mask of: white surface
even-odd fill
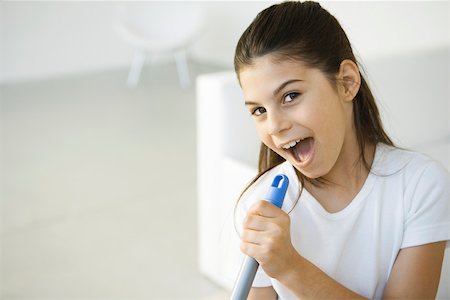
[[[216,223],[221,227],[218,243],[219,248],[218,252],[219,264],[218,269],[214,270],[214,274],[221,286],[231,290],[233,286],[242,262],[243,256],[238,252],[234,251],[230,251],[230,246],[234,249],[239,249],[240,240],[234,226],[234,208],[241,193],[245,187],[256,174],[256,168],[229,157],[224,157],[222,163],[222,170],[224,179],[223,184],[225,188],[221,196],[222,203],[219,212],[221,214],[219,219],[216,219]],[[208,244],[208,247],[212,245]]]
[[[256,163],[259,141],[255,134],[248,131],[252,128],[250,116],[240,112],[244,110],[240,89],[236,89],[237,81],[233,71],[199,76],[197,80],[197,168],[199,251],[199,265],[200,271],[219,284],[230,289],[234,283],[236,264],[239,265],[240,261],[236,263],[237,258],[228,250],[230,246],[238,247],[238,240],[232,225],[233,207],[246,183],[250,181],[257,173]],[[253,164],[245,162],[249,157],[253,158]],[[235,126],[241,126],[240,130]]]
[[[0,82],[33,79],[92,70],[114,68],[118,66],[128,66],[132,56],[132,49],[122,42],[113,29],[115,2],[25,2],[1,1],[0,6],[1,48],[0,53],[3,66],[0,76]],[[345,28],[354,47],[364,60],[387,56],[398,53],[419,51],[449,45],[449,5],[447,1],[436,2],[428,1],[372,2],[355,2],[332,1],[320,3],[335,15]],[[234,51],[237,40],[259,11],[271,5],[274,1],[235,2],[214,1],[201,3],[206,7],[208,14],[207,27],[201,38],[193,45],[189,54],[197,60],[224,65],[231,68]]]
[[[223,129],[221,124],[222,114],[218,114],[214,116],[214,122],[210,118],[212,112],[221,111],[222,105],[222,101],[209,101],[211,92],[220,90],[220,82],[215,84],[210,80],[204,79],[201,75],[197,80],[197,148],[197,173],[198,213],[199,255],[199,270],[214,280],[218,280],[215,272],[219,267],[218,246],[216,240],[220,231],[219,223],[215,221],[220,208],[223,202],[220,196],[216,196],[222,194],[223,188],[221,184],[223,181],[222,173],[216,169],[221,160],[221,151],[223,139],[221,133]]]

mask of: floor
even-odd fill
[[[0,86],[1,169],[3,170],[1,184],[1,299],[72,299],[193,299],[214,300],[229,299],[229,294],[200,274],[197,269],[196,143],[195,100],[194,84],[183,90],[178,83],[175,64],[169,63],[145,68],[138,87],[134,90],[127,89],[125,85],[128,68],[30,82],[11,84]],[[216,72],[219,68],[190,62],[191,79],[201,73]]]

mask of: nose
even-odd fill
[[[276,111],[271,111],[273,112],[268,112],[267,125],[267,130],[268,134],[272,135],[276,135],[290,128],[291,124],[288,119],[285,115],[281,113]]]

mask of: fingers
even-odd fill
[[[245,254],[256,259],[269,276],[279,274],[282,270],[286,269],[286,263],[290,261],[292,251],[295,251],[292,245],[290,235],[290,220],[289,215],[274,205],[266,201],[260,201],[253,204],[250,208],[244,221],[240,247],[241,251]]]
[[[245,219],[243,225],[243,231],[241,235],[241,251],[250,256],[249,250],[251,249],[255,250],[255,246],[261,246],[273,248],[272,244],[278,244],[280,239],[289,238],[290,224],[290,219],[287,214],[277,207],[265,201],[260,201],[251,206]]]
[[[241,236],[241,239],[242,243],[246,243],[258,245],[264,244],[266,239],[267,239],[267,235],[262,231],[248,230],[244,230]]]
[[[268,226],[272,223],[282,227],[290,227],[290,219],[287,213],[286,213],[279,208],[272,204],[266,201],[258,201],[251,206],[244,221],[244,229],[246,228],[261,231],[270,229]]]
[[[240,248],[241,252],[258,260],[259,263],[261,263],[261,253],[264,253],[264,246],[248,242],[243,242],[240,244]]]
[[[279,238],[284,238],[289,235],[289,224],[286,226],[281,226],[278,224],[270,221],[271,219],[255,216],[248,216],[241,235],[241,241],[259,245],[271,243],[276,242]]]
[[[269,229],[268,227],[270,224],[268,218],[263,216],[258,215],[251,213],[249,213],[244,220],[243,227],[245,229],[259,231],[264,231]]]
[[[263,216],[269,218],[274,218],[279,216],[281,212],[281,209],[267,201],[261,200],[262,201],[255,202],[250,208],[248,212],[249,214],[253,214]]]
[[[259,245],[263,244],[267,238],[270,233],[276,230],[277,225],[270,221],[271,219],[261,216],[253,214],[248,214],[244,221],[243,228],[244,229],[241,235],[242,242],[247,243]]]
[[[264,264],[272,260],[282,252],[276,247],[274,247],[273,241],[268,240],[264,239],[261,243],[257,244],[252,242],[241,241],[240,248],[241,252],[256,259],[260,264]]]

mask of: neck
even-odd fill
[[[338,159],[335,165],[330,172],[321,178],[326,182],[325,184],[315,185],[305,181],[305,187],[321,204],[326,210],[332,213],[340,211],[348,205],[358,193],[361,189],[370,171],[365,165],[360,153],[358,144],[345,143]],[[374,158],[375,146],[370,144],[365,147],[364,152],[364,156],[369,167],[371,166]]]
[[[372,164],[374,157],[375,149],[375,145],[370,144],[365,146],[364,152],[364,158],[363,158],[360,152],[359,146],[356,141],[353,143],[344,144],[341,152],[336,163],[330,171],[330,172],[323,177],[326,181],[346,188],[358,187],[363,184],[369,172],[369,170],[364,162],[365,158],[369,168]]]

